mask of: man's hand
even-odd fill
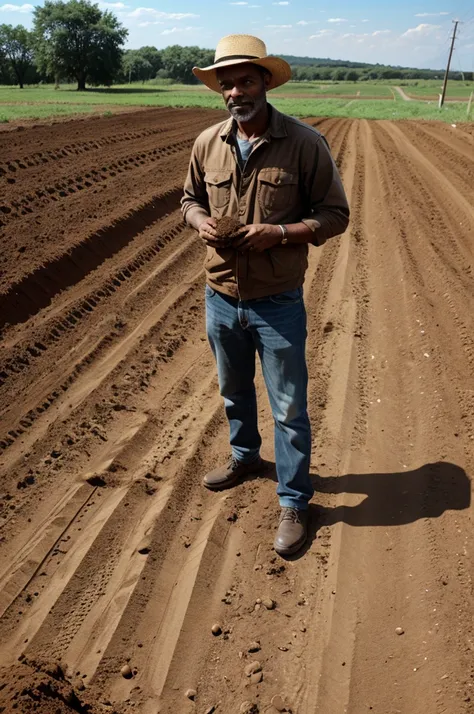
[[[198,231],[199,237],[205,241],[212,241],[216,240],[216,230],[217,226],[216,219],[208,217],[199,223]]]
[[[280,243],[282,238],[282,231],[278,225],[266,224],[252,224],[246,226],[242,229],[244,234],[243,237],[234,242],[233,245],[237,250],[242,251],[253,250],[251,251],[261,252]]]
[[[218,238],[216,229],[217,227],[216,219],[211,217],[206,217],[199,225],[198,233],[200,238],[204,240],[206,244],[217,249],[222,248],[230,247],[229,239],[223,238]]]

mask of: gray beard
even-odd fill
[[[254,106],[249,107],[248,111],[244,113],[236,111],[236,106],[227,107],[232,117],[237,121],[245,123],[250,121],[254,119],[264,106],[266,102],[266,95],[254,101]]]

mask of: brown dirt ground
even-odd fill
[[[438,123],[309,119],[326,134],[338,162],[352,206],[352,222],[346,234],[311,252],[305,288],[308,313],[309,406],[314,432],[312,475],[316,487],[309,544],[300,558],[279,560],[271,548],[278,511],[273,477],[247,481],[224,495],[207,492],[199,485],[203,473],[228,455],[228,436],[213,363],[204,333],[202,245],[183,223],[177,206],[192,143],[198,131],[224,115],[207,111],[159,109],[0,133],[2,230],[0,293],[1,536],[0,556],[0,712],[60,713],[237,714],[245,700],[269,714],[276,694],[294,714],[443,714],[470,714],[474,705],[471,475],[474,459],[473,133]],[[265,457],[272,459],[272,419],[259,372],[257,382]],[[243,671],[253,659],[262,663],[263,681],[253,684]],[[255,604],[258,598],[273,598],[274,610]],[[128,662],[133,676],[126,680],[119,671]],[[219,637],[210,632],[216,621],[223,627]],[[194,702],[184,695],[189,688],[198,691]]]

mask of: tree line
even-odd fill
[[[422,80],[435,79],[440,79],[444,77],[444,71],[403,68],[389,66],[373,65],[362,68],[349,68],[343,65],[335,66],[313,65],[292,65],[292,78],[296,81],[346,81],[351,82],[381,80],[399,80],[418,79]],[[448,79],[455,80],[472,81],[474,77],[474,72],[467,72],[451,71]]]
[[[0,84],[22,86],[29,84],[76,81],[78,90],[85,90],[86,84],[94,86],[154,79],[166,79],[182,83],[192,83],[196,81],[191,69],[196,65],[206,66],[213,62],[214,51],[193,47],[171,46],[159,51],[155,47],[146,46],[136,50],[123,50],[128,31],[110,11],[102,11],[98,5],[85,0],[46,0],[43,7],[37,6],[34,11],[33,28],[31,32],[21,25],[15,26],[4,24],[0,25]]]
[[[21,25],[16,26],[0,24],[0,82],[7,84],[18,84],[22,89],[24,84],[45,81],[76,80],[78,89],[84,90],[87,83],[94,85],[103,84],[112,84],[122,66],[123,48],[128,32],[110,11],[101,11],[98,5],[84,0],[46,0],[43,7],[37,6],[34,11],[33,30],[29,31]]]
[[[46,0],[43,6],[35,6],[32,31],[22,26],[0,25],[0,84],[18,84],[22,89],[25,84],[77,81],[77,90],[85,90],[87,85],[93,86],[142,81],[157,80],[189,84],[198,82],[192,73],[193,65],[206,66],[213,63],[214,51],[193,46],[173,45],[161,50],[151,46],[125,50],[123,47],[129,33],[113,13],[87,0]],[[293,79],[299,81],[362,81],[378,79],[428,79],[440,77],[441,72],[331,60],[283,56],[292,66]],[[451,72],[451,79],[473,80],[473,73]]]

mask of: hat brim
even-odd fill
[[[195,76],[209,88],[217,93],[221,93],[221,88],[217,79],[217,69],[238,64],[255,64],[265,68],[271,73],[271,79],[267,89],[270,90],[282,85],[291,80],[291,67],[286,61],[280,58],[272,56],[268,56],[260,59],[237,59],[227,60],[204,68],[194,67],[192,71]]]

